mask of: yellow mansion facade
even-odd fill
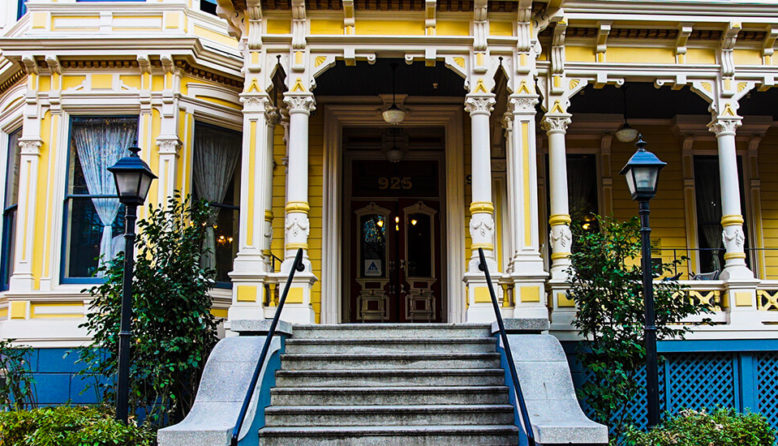
[[[397,322],[456,322],[492,320],[488,294],[474,255],[484,247],[506,317],[550,317],[552,333],[564,339],[576,339],[570,323],[575,306],[566,295],[572,220],[592,224],[593,213],[628,219],[638,212],[618,171],[634,151],[634,129],[641,131],[651,150],[668,163],[652,204],[653,250],[666,259],[689,257],[677,272],[697,300],[718,303],[713,326],[697,329],[690,339],[777,339],[778,306],[778,72],[778,9],[773,1],[481,0],[158,0],[135,1],[15,0],[3,3],[0,44],[0,171],[4,172],[0,334],[40,348],[68,348],[89,341],[78,326],[89,303],[82,289],[101,280],[96,273],[99,258],[110,258],[120,247],[123,211],[106,169],[135,141],[158,178],[147,201],[158,206],[177,190],[210,201],[218,212],[209,233],[207,262],[217,270],[213,312],[226,321],[267,318],[274,313],[278,289],[298,248],[305,249],[306,272],[295,279],[283,317],[296,323]]]

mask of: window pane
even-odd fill
[[[9,280],[13,270],[13,261],[15,250],[16,217],[18,198],[18,190],[20,159],[20,149],[18,145],[18,140],[21,134],[21,128],[9,135],[8,140],[6,168],[5,197],[3,212],[2,235],[2,251],[0,254],[0,289],[4,290],[8,289]]]
[[[383,216],[376,214],[364,215],[359,218],[360,238],[360,256],[362,260],[360,267],[360,277],[381,278],[386,277],[386,239],[385,235],[386,223]]]
[[[68,193],[65,204],[67,219],[65,225],[65,258],[63,262],[63,273],[66,278],[96,277],[100,258],[107,261],[123,250],[123,207],[117,198],[113,176],[107,169],[129,153],[127,149],[137,140],[137,117],[74,117],[71,123],[70,157],[68,177]]]
[[[407,240],[406,240],[408,256],[408,277],[432,277],[432,243],[431,216],[426,214],[417,213],[408,215],[407,228]]]

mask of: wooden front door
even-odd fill
[[[437,184],[437,160],[409,161],[396,165],[381,161],[363,162],[355,159],[352,166],[353,191],[349,204],[350,269],[349,294],[349,313],[352,322],[441,322],[441,308],[440,203]]]

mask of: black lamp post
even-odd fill
[[[632,199],[639,201],[639,212],[641,223],[642,262],[642,276],[645,311],[646,372],[648,411],[648,426],[652,427],[658,424],[659,418],[658,368],[657,359],[656,334],[650,237],[649,214],[649,200],[656,195],[659,172],[667,164],[661,161],[652,153],[645,150],[647,144],[640,134],[636,145],[638,149],[619,173],[625,175]]]
[[[139,148],[134,146],[127,149],[131,152],[129,156],[122,158],[114,165],[107,169],[114,175],[116,187],[120,202],[125,205],[125,235],[124,266],[121,309],[121,317],[119,337],[119,360],[116,419],[126,423],[128,416],[130,342],[131,333],[130,329],[132,297],[132,284],[134,265],[134,248],[136,215],[137,207],[145,202],[152,180],[157,178],[146,163],[138,157]]]

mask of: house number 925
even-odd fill
[[[407,176],[403,177],[391,176],[393,177],[378,177],[378,188],[381,190],[391,189],[394,190],[408,190],[413,188],[412,178]]]

